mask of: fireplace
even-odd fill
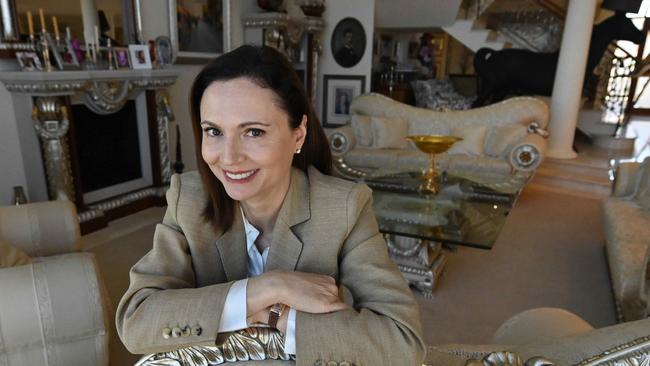
[[[171,169],[168,151],[168,124],[173,117],[166,89],[174,83],[179,73],[173,69],[151,70],[88,70],[45,72],[0,72],[0,79],[11,94],[11,108],[3,108],[4,118],[15,123],[15,127],[7,129],[0,138],[5,154],[18,158],[10,169],[26,187],[28,196],[33,201],[68,199],[76,203],[82,234],[106,226],[111,220],[151,206],[164,205],[164,198],[171,176]]]
[[[153,184],[149,143],[149,134],[147,128],[146,99],[143,93],[139,97],[127,101],[121,109],[111,114],[100,114],[96,113],[83,104],[72,104],[71,109],[71,134],[70,144],[75,146],[72,150],[76,151],[76,156],[70,158],[78,160],[80,188],[84,204],[92,204],[113,197],[147,187]]]

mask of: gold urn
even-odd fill
[[[420,185],[419,190],[423,193],[433,194],[434,195],[438,193],[440,188],[439,175],[435,165],[435,156],[447,151],[457,142],[463,139],[459,137],[440,135],[415,135],[406,137],[415,143],[416,147],[423,152],[428,153],[430,157],[430,167],[422,176],[424,182]]]

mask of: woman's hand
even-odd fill
[[[302,272],[296,272],[278,271],[277,275],[285,290],[281,292],[283,297],[281,302],[297,310],[310,313],[326,313],[338,311],[349,308],[349,306],[342,302],[338,295],[338,287],[335,281],[331,276]]]
[[[300,311],[312,313],[325,313],[337,311],[349,308],[345,303],[341,302],[338,296],[338,288],[332,276],[301,272],[294,272],[277,270],[264,273],[260,276],[248,279],[247,289],[247,314],[254,314],[276,303],[282,303]]]

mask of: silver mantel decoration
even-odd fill
[[[168,141],[168,124],[175,119],[167,94],[161,90],[156,90],[157,121],[158,141],[160,142],[159,149],[161,174],[163,183],[168,184],[170,183],[172,173],[171,164],[169,156]]]
[[[120,110],[124,105],[128,99],[130,89],[131,89],[129,80],[121,80],[119,81],[93,81],[89,83],[84,95],[84,103],[92,112],[102,115],[106,115],[114,113]]]
[[[247,328],[230,334],[223,343],[216,345],[195,346],[183,348],[173,351],[148,355],[141,359],[135,366],[206,366],[223,364],[227,362],[246,361],[258,361],[271,359],[276,360],[291,360],[295,358],[285,353],[284,348],[284,335],[275,329],[269,328]]]
[[[32,117],[37,135],[40,137],[43,149],[48,186],[51,198],[58,200],[63,199],[74,201],[75,199],[74,189],[66,134],[69,128],[69,121],[66,107],[62,104],[59,97],[36,97],[32,113]]]

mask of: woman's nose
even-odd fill
[[[236,138],[226,138],[223,147],[221,154],[221,161],[223,165],[233,166],[239,163],[243,160],[244,156],[241,145],[240,141]]]

